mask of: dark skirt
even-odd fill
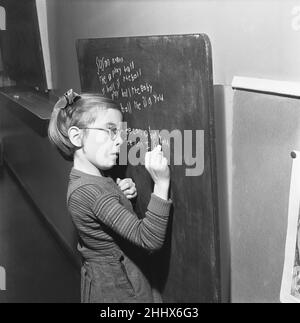
[[[83,264],[81,271],[81,302],[84,303],[160,303],[162,302],[160,294],[150,286],[149,282],[142,272],[125,254],[118,250],[111,255],[98,257],[94,259],[86,259]]]

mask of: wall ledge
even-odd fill
[[[300,97],[300,82],[296,82],[282,81],[267,79],[256,78],[248,77],[234,76],[233,80],[231,85],[233,89],[238,89],[268,93],[273,93],[273,94],[289,96],[294,97]]]

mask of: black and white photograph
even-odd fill
[[[97,318],[187,318],[200,319],[199,303],[300,303],[300,0],[0,0],[0,303],[97,303]]]

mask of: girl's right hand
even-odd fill
[[[155,184],[160,187],[164,187],[169,188],[170,178],[170,170],[168,166],[168,163],[167,158],[164,157],[163,154],[161,145],[157,145],[152,151],[148,152],[146,152],[145,157],[145,167],[151,176]]]

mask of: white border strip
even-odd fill
[[[273,93],[281,95],[284,95],[300,97],[300,83],[296,82],[280,81],[267,79],[263,79],[246,77],[234,76],[232,83],[232,88],[250,90],[262,92]]]
[[[48,89],[53,89],[53,84],[52,80],[51,67],[50,50],[49,43],[48,31],[47,16],[47,9],[46,0],[36,0],[36,5],[39,24],[40,33],[41,37],[42,50],[44,59],[45,70],[47,86]]]
[[[4,7],[0,6],[0,30],[6,30],[6,12]]]

